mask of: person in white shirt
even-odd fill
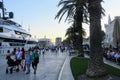
[[[19,64],[18,67],[18,69],[20,64],[22,69],[23,68],[21,64],[22,58],[22,52],[19,47],[18,49],[15,53],[15,57],[18,64]]]
[[[114,55],[116,63],[118,64],[119,63],[120,55],[120,51],[119,51]]]

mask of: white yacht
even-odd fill
[[[11,20],[12,17],[13,19],[13,13],[11,12],[9,13],[9,17],[6,17],[4,10],[4,7],[3,2],[0,2],[0,8],[2,11],[2,17],[0,17],[0,54],[6,54],[7,50],[10,50],[11,52],[15,49],[13,48],[19,48],[17,47],[22,48],[24,48],[26,50],[32,47],[36,46],[37,40],[33,39],[31,36],[31,35],[27,30],[23,29],[21,25]]]

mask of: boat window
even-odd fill
[[[26,44],[20,43],[10,43],[10,46],[24,46]]]
[[[0,24],[2,24],[2,20],[0,20]]]
[[[12,31],[12,30],[5,28],[3,28],[3,32],[8,32]]]
[[[1,41],[0,43],[0,47],[2,45]]]
[[[0,28],[0,32],[3,32],[3,28],[1,26]]]
[[[17,37],[20,38],[25,38],[23,39],[27,38],[30,38],[32,36],[29,34],[18,31],[14,31]]]
[[[15,25],[16,23],[10,20],[6,20],[2,22],[4,23],[2,24],[7,25]]]
[[[28,36],[31,37],[30,33]]]
[[[5,21],[2,23],[5,25],[11,25],[11,24]]]
[[[29,35],[24,33],[21,35],[24,37],[29,37]]]
[[[27,41],[27,44],[37,44],[37,42],[35,41]]]
[[[14,32],[18,35],[21,35],[21,32],[17,31]]]

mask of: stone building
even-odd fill
[[[112,47],[116,48],[116,45],[115,44],[113,35],[115,27],[114,24],[115,26],[115,19],[118,19],[120,23],[120,16],[116,16],[114,20],[111,20],[110,15],[108,19],[108,24],[105,24],[105,38],[103,42],[101,43],[103,43],[103,47]]]

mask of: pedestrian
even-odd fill
[[[11,55],[10,50],[7,50],[6,57],[6,59],[10,58]]]
[[[43,48],[41,52],[42,52],[43,58],[45,53],[45,48]]]
[[[30,65],[31,65],[31,55],[30,55],[30,51],[27,51],[25,52],[25,65],[24,66],[25,66],[24,69],[26,69],[26,74],[29,74],[30,73]],[[25,68],[25,67],[27,67]],[[26,69],[27,68],[27,69]]]
[[[21,49],[22,55],[21,65],[22,69],[23,69],[23,67],[25,64],[25,52],[24,48]],[[24,71],[25,70],[23,70],[23,71]]]
[[[24,48],[21,49],[22,53],[22,60],[26,59],[25,58],[25,52]]]
[[[15,54],[15,57],[18,64],[18,71],[19,69],[19,64],[21,67],[22,68],[21,62],[22,58],[22,52],[19,47]]]
[[[33,53],[32,54],[31,58],[32,56],[32,67],[34,70],[34,74],[36,74],[37,66],[39,62],[39,53],[37,48],[35,48]]]
[[[14,48],[12,53],[14,56],[16,52],[16,48]]]

